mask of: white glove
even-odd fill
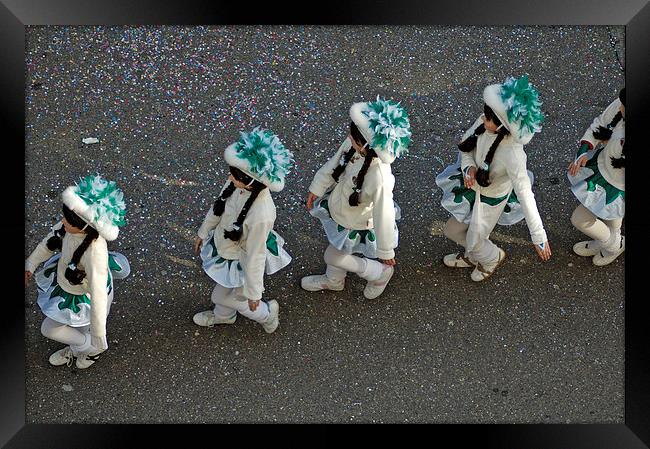
[[[108,348],[108,344],[107,340],[106,335],[102,336],[99,336],[91,335],[91,344],[95,349],[102,350],[107,350]]]

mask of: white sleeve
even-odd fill
[[[319,197],[323,196],[329,187],[331,187],[335,182],[332,177],[332,173],[344,155],[352,146],[350,138],[347,137],[340,146],[335,155],[331,158],[317,171],[309,188],[309,191]]]
[[[475,160],[476,149],[469,152],[465,152],[459,151],[461,159],[461,170],[464,171],[467,167],[472,166],[477,167]],[[461,142],[465,140],[472,135],[478,126],[480,126],[483,122],[481,117],[479,117],[470,128],[466,131],[462,137]]]
[[[514,191],[517,196],[522,208],[524,215],[531,237],[533,244],[540,244],[547,241],[547,236],[540,216],[537,207],[534,195],[526,167],[526,156],[523,150],[517,151],[512,148],[512,156],[511,163],[507,164],[507,173],[513,185]]]
[[[108,304],[107,290],[108,276],[108,253],[105,241],[96,241],[91,244],[82,257],[82,262],[86,272],[88,287],[91,298],[90,334],[100,338],[106,336],[106,327]]]
[[[41,241],[30,255],[25,262],[25,271],[29,271],[34,273],[37,267],[42,263],[49,259],[54,253],[53,251],[49,250],[47,246],[47,242],[50,238],[54,236],[54,230],[58,229],[63,226],[62,221],[61,221],[54,225],[51,229],[47,236]]]
[[[262,294],[264,290],[264,285],[263,281],[266,263],[266,243],[269,232],[273,229],[273,221],[263,221],[249,225],[244,221],[244,225],[247,229],[247,239],[241,253],[240,260],[244,273],[244,280],[242,293],[247,299],[258,300],[262,298]]]
[[[598,130],[599,126],[607,127],[614,117],[619,111],[621,104],[620,100],[616,99],[597,117],[593,121],[589,128],[585,132],[580,142],[588,142],[592,150],[600,141],[594,137],[593,132]]]
[[[373,199],[373,223],[374,229],[377,239],[377,257],[384,260],[395,258],[394,246],[395,213],[393,197],[393,190],[395,182],[394,176],[390,173],[379,171],[378,182],[375,188]]]
[[[220,221],[221,217],[219,216],[215,216],[213,210],[213,206],[211,205],[197,233],[200,238],[204,240],[207,238],[208,234],[211,230],[215,229]]]

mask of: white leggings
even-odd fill
[[[226,320],[235,316],[237,312],[246,317],[259,323],[265,322],[269,316],[269,309],[267,303],[260,300],[258,306],[255,311],[250,311],[247,300],[242,294],[242,288],[227,288],[220,285],[216,284],[211,296],[212,301],[215,305],[214,310],[214,314],[217,319],[222,319]]]
[[[339,250],[330,244],[324,254],[324,260],[327,265],[326,274],[327,278],[338,283],[344,280],[348,272],[356,273],[361,277],[370,281],[378,280],[382,274],[383,264],[375,260],[348,254]]]
[[[621,242],[621,228],[623,219],[605,220],[600,219],[581,204],[574,210],[571,219],[572,224],[580,231],[599,243],[602,249],[614,251],[618,249]]]
[[[49,339],[57,341],[70,346],[74,355],[93,352],[94,350],[91,344],[91,338],[89,329],[89,325],[78,327],[74,327],[55,321],[47,316],[42,323],[41,328],[42,335]]]
[[[498,248],[488,237],[480,241],[478,247],[471,251],[466,251],[465,256],[474,262],[478,262],[482,264],[487,264],[495,261],[499,257]],[[446,223],[443,230],[445,236],[456,243],[467,249],[467,243],[466,241],[469,225],[458,221],[454,217],[450,217]]]

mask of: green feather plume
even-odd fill
[[[108,223],[119,227],[125,225],[126,206],[123,197],[123,193],[117,186],[115,182],[106,180],[99,175],[89,175],[84,178],[76,185],[75,192],[90,208],[94,223]]]
[[[273,182],[278,182],[285,178],[293,166],[293,155],[280,141],[277,135],[273,134],[270,130],[264,130],[259,127],[255,127],[250,133],[240,132],[240,138],[236,145],[237,157],[248,162],[249,170],[258,177],[265,177]]]
[[[541,104],[538,93],[530,83],[527,74],[517,79],[510,77],[501,85],[501,98],[506,107],[508,121],[518,124],[521,134],[533,134],[541,131],[541,125],[544,119],[543,115],[540,108]]]
[[[405,109],[400,104],[393,101],[383,99],[378,96],[376,102],[368,102],[363,114],[368,117],[370,129],[374,132],[374,137],[371,145],[373,149],[386,151],[396,158],[402,154],[407,152],[411,141],[410,123]]]

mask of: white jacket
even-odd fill
[[[107,289],[108,277],[108,257],[107,242],[103,237],[99,236],[92,242],[81,257],[78,268],[86,272],[86,276],[80,285],[72,285],[65,276],[66,269],[72,258],[74,252],[81,244],[87,234],[74,234],[67,232],[63,238],[61,254],[57,267],[57,281],[63,290],[74,295],[80,295],[87,294],[91,301],[91,317],[90,330],[91,334],[97,337],[105,337],[108,305]],[[62,221],[53,227],[51,232],[41,241],[25,262],[25,270],[34,273],[37,267],[51,257],[55,253],[47,248],[47,242],[54,234],[54,230],[62,226]]]
[[[509,134],[501,142],[495,153],[489,169],[490,186],[481,188],[476,181],[472,188],[484,196],[496,198],[509,194],[513,189],[519,200],[533,243],[538,244],[545,242],[547,238],[538,210],[526,166],[527,157],[522,144],[516,142]],[[478,136],[476,148],[469,152],[461,152],[461,167],[463,171],[469,166],[480,167],[484,161],[491,145],[495,140],[498,134],[487,131]],[[463,137],[463,141],[473,133],[473,131],[483,122],[480,116]]]
[[[607,127],[621,107],[621,101],[617,98],[606,108],[604,112],[594,119],[592,123],[583,136],[580,143],[588,143],[592,151],[600,142],[605,145],[604,150],[599,154],[597,162],[599,170],[605,179],[612,185],[620,190],[625,190],[625,168],[614,168],[611,163],[611,157],[620,158],[625,137],[625,122],[622,118],[613,129],[611,138],[607,141],[599,141],[594,137],[593,132],[597,130],[599,126]]]
[[[258,195],[248,212],[242,227],[242,235],[239,241],[234,241],[224,237],[224,230],[231,230],[244,204],[250,196],[251,192],[247,190],[236,188],[230,197],[226,199],[224,211],[221,216],[214,216],[212,204],[198,232],[198,236],[205,240],[211,230],[215,230],[213,239],[218,252],[221,257],[231,260],[239,260],[244,274],[243,294],[247,299],[256,300],[261,299],[264,288],[263,279],[265,270],[267,237],[273,228],[276,217],[276,209],[268,188],[263,189]],[[222,192],[228,184],[227,182],[222,189]]]
[[[323,166],[316,173],[308,190],[320,198],[335,184],[329,198],[329,209],[333,220],[344,227],[353,230],[361,230],[374,229],[377,239],[377,257],[386,260],[395,258],[394,245],[395,212],[393,198],[393,190],[395,183],[395,179],[391,172],[390,165],[382,162],[378,157],[374,158],[367,171],[359,198],[359,206],[349,206],[349,197],[356,186],[356,178],[364,162],[364,157],[357,153],[352,158],[341,175],[337,184],[331,174],[345,154],[352,146],[349,136],[344,141],[334,156]]]

